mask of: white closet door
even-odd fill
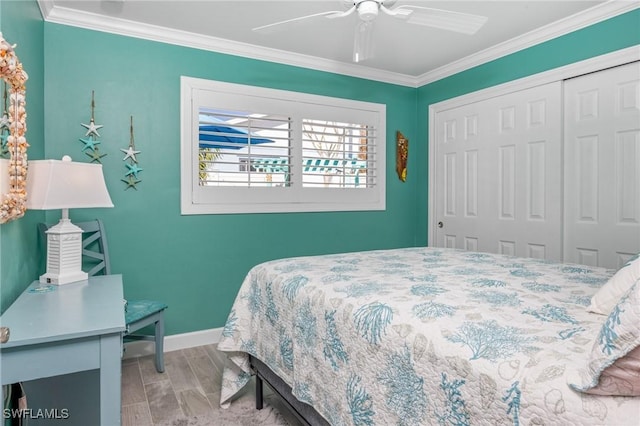
[[[636,62],[565,81],[565,162],[565,242],[564,255],[565,261],[613,268],[617,268],[633,254],[640,252],[640,64]]]
[[[437,246],[458,248],[556,260],[561,260],[561,84],[557,82],[439,112],[435,115],[436,195],[437,226],[434,240]]]

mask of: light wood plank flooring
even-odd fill
[[[153,356],[124,359],[122,363],[122,426],[153,426],[183,416],[210,415],[219,410],[220,391],[225,355],[217,350],[215,345],[208,345],[165,353],[165,372],[161,374],[156,371]],[[281,402],[274,405],[292,426],[300,424]],[[254,386],[247,386],[245,392],[247,398],[253,398]],[[265,385],[265,396],[270,395],[270,389]]]

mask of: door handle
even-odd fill
[[[0,343],[5,343],[9,340],[10,336],[10,329],[7,327],[2,326],[1,328],[0,326]]]
[[[439,221],[437,225],[438,227],[439,228],[443,228],[444,225],[442,221]]]

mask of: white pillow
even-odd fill
[[[591,304],[587,309],[591,312],[608,315],[619,300],[633,285],[640,277],[640,254],[636,254],[623,265],[594,295],[591,300]]]
[[[579,366],[577,370],[571,371],[568,376],[569,385],[577,391],[595,394],[606,395],[640,396],[640,363],[637,362],[638,348],[640,348],[640,278],[632,286],[613,308],[611,312],[605,320],[598,335],[594,339],[593,346],[586,364]]]

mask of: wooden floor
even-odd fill
[[[161,374],[156,371],[153,356],[126,359],[122,360],[122,426],[149,426],[168,421],[177,417],[213,414],[220,409],[219,403],[222,372],[224,361],[224,354],[218,351],[214,345],[202,346],[165,353],[165,372]],[[284,412],[287,408],[279,407],[282,414],[293,424],[297,423],[292,414]],[[265,395],[269,387],[265,386]]]

